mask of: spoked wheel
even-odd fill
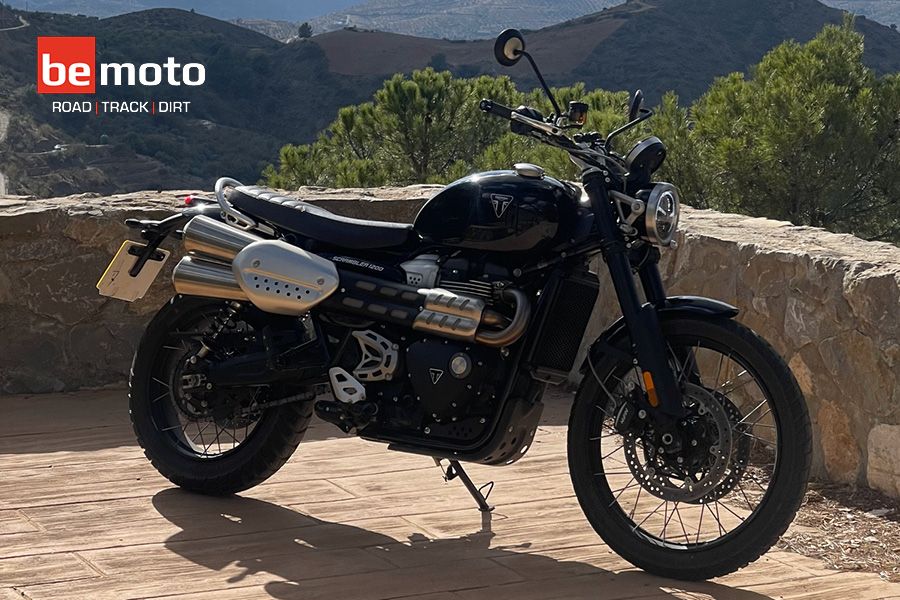
[[[681,389],[685,414],[672,432],[661,432],[646,411],[645,392],[640,374],[629,359],[610,358],[587,373],[572,411],[569,429],[569,461],[574,487],[583,510],[596,531],[618,554],[649,572],[680,579],[705,579],[730,573],[757,559],[771,547],[792,521],[805,491],[810,466],[811,430],[804,398],[786,364],[769,345],[740,323],[722,319],[669,318],[662,323],[671,363]]]
[[[275,473],[291,455],[302,438],[310,421],[313,395],[308,389],[280,386],[250,386],[218,389],[207,380],[196,356],[206,354],[211,360],[220,360],[258,350],[259,342],[252,318],[228,314],[225,302],[177,296],[160,311],[148,327],[134,359],[130,384],[130,412],[135,433],[147,456],[160,473],[181,487],[208,494],[227,494],[252,487]],[[215,349],[205,350],[202,341],[217,331]]]

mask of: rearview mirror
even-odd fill
[[[525,51],[525,41],[520,31],[513,29],[506,29],[497,37],[494,47],[494,55],[499,64],[508,67],[515,65],[521,58]]]
[[[640,89],[637,90],[632,98],[629,109],[628,120],[630,122],[635,120],[639,116],[641,108],[643,107],[643,93]]]

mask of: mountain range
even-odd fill
[[[14,115],[0,160],[14,190],[43,195],[89,190],[103,192],[152,187],[206,187],[219,175],[230,175],[248,182],[255,181],[264,165],[274,161],[282,144],[310,141],[333,120],[339,107],[367,100],[388,76],[432,65],[461,76],[507,73],[525,90],[537,84],[526,65],[503,70],[493,61],[492,40],[461,42],[356,29],[343,29],[288,43],[201,14],[171,9],[156,9],[103,19],[43,13],[19,14],[29,26],[0,32],[0,108]],[[628,89],[643,88],[651,104],[666,91],[674,89],[685,103],[701,95],[716,76],[746,70],[784,39],[807,41],[827,23],[841,23],[843,13],[812,0],[630,0],[624,4],[527,34],[528,45],[552,85],[564,85],[583,80],[589,88]],[[190,115],[77,115],[52,113],[51,98],[35,94],[35,37],[95,35],[98,62],[164,62],[168,55],[206,65],[206,85],[195,88],[157,88],[152,95],[192,101]],[[900,71],[900,33],[868,19],[857,19],[856,27],[866,36],[866,62],[880,73]],[[149,88],[103,89],[101,100],[150,99]]]
[[[242,18],[302,21],[319,17],[328,12],[345,9],[358,4],[359,0],[295,0],[82,0],[3,0],[4,3],[15,8],[38,12],[49,12],[101,17],[102,18],[157,8],[173,8],[196,12],[222,20]]]
[[[15,0],[3,0],[14,7],[42,11],[104,17],[154,8],[176,8],[193,11],[220,19],[230,20],[286,42],[296,34],[300,23],[309,20],[317,34],[350,26],[416,36],[454,39],[474,39],[491,37],[513,23],[523,29],[537,29],[596,12],[608,7],[620,4],[625,0],[571,0],[565,3],[554,0],[392,0],[331,0],[327,3],[318,0]],[[849,11],[887,25],[900,24],[900,0],[823,0],[826,5]],[[681,0],[687,5],[692,0]]]

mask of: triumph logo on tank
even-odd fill
[[[97,88],[120,87],[154,87],[165,85],[176,88],[184,86],[191,87],[202,86],[206,80],[206,70],[204,65],[194,62],[181,63],[170,55],[163,63],[146,63],[138,64],[127,62],[96,63],[96,37],[52,37],[42,36],[37,38],[37,93],[44,95],[92,95],[97,93]],[[156,99],[127,101],[97,100],[53,101],[52,112],[77,113],[187,113],[192,102],[180,100]]]
[[[495,215],[498,219],[502,217],[506,211],[508,207],[512,202],[514,198],[512,196],[497,194],[491,194],[491,201]]]

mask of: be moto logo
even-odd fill
[[[151,63],[136,64],[128,62],[96,64],[96,37],[37,37],[37,90],[39,94],[95,94],[98,86],[146,86],[153,87],[165,84],[174,87],[204,85],[206,76],[204,64],[188,63],[183,65],[170,55],[163,64]],[[142,112],[155,114],[159,112],[187,112],[190,102],[185,101],[152,100],[148,101],[132,101],[54,102],[53,112],[92,112],[99,113]]]

